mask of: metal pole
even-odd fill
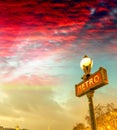
[[[90,91],[87,95],[89,103],[89,109],[91,122],[91,126],[92,130],[97,130],[96,127],[96,123],[94,111],[93,103],[93,99],[94,91]]]

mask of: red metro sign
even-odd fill
[[[87,93],[91,90],[94,90],[98,88],[103,86],[104,85],[108,84],[107,72],[106,69],[105,69],[101,67],[100,68],[100,69],[89,77],[86,81],[83,81],[78,84],[75,85],[75,90],[76,96],[80,97],[81,96],[82,96]]]

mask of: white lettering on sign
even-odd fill
[[[95,84],[99,83],[101,79],[100,80],[101,76],[100,78],[100,73],[96,73],[98,74],[94,75],[94,77],[93,77],[79,85],[78,88],[78,93],[81,93],[93,87],[94,85],[95,87]]]
[[[95,75],[94,80],[95,83],[99,82],[100,78],[99,75]]]
[[[106,69],[105,69],[101,67],[100,68],[100,69],[89,77],[87,80],[83,81],[78,84],[75,85],[75,90],[76,96],[80,96],[79,97],[87,93],[92,89],[92,90],[96,90],[98,88],[103,86],[104,85],[108,84],[108,79]]]

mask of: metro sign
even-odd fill
[[[75,90],[76,96],[80,97],[81,96],[82,96],[87,93],[91,90],[94,90],[103,86],[107,84],[108,84],[108,80],[107,73],[106,69],[105,69],[101,67],[100,68],[100,69],[89,77],[87,80],[83,81],[78,84],[75,85]]]

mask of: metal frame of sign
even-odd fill
[[[102,67],[100,67],[98,71],[97,71],[93,74],[91,74],[91,75],[87,80],[83,81],[78,84],[75,85],[75,90],[76,96],[80,97],[81,96],[85,95],[86,94],[91,90],[95,90],[107,84],[108,84],[108,80],[107,73],[106,69]]]

